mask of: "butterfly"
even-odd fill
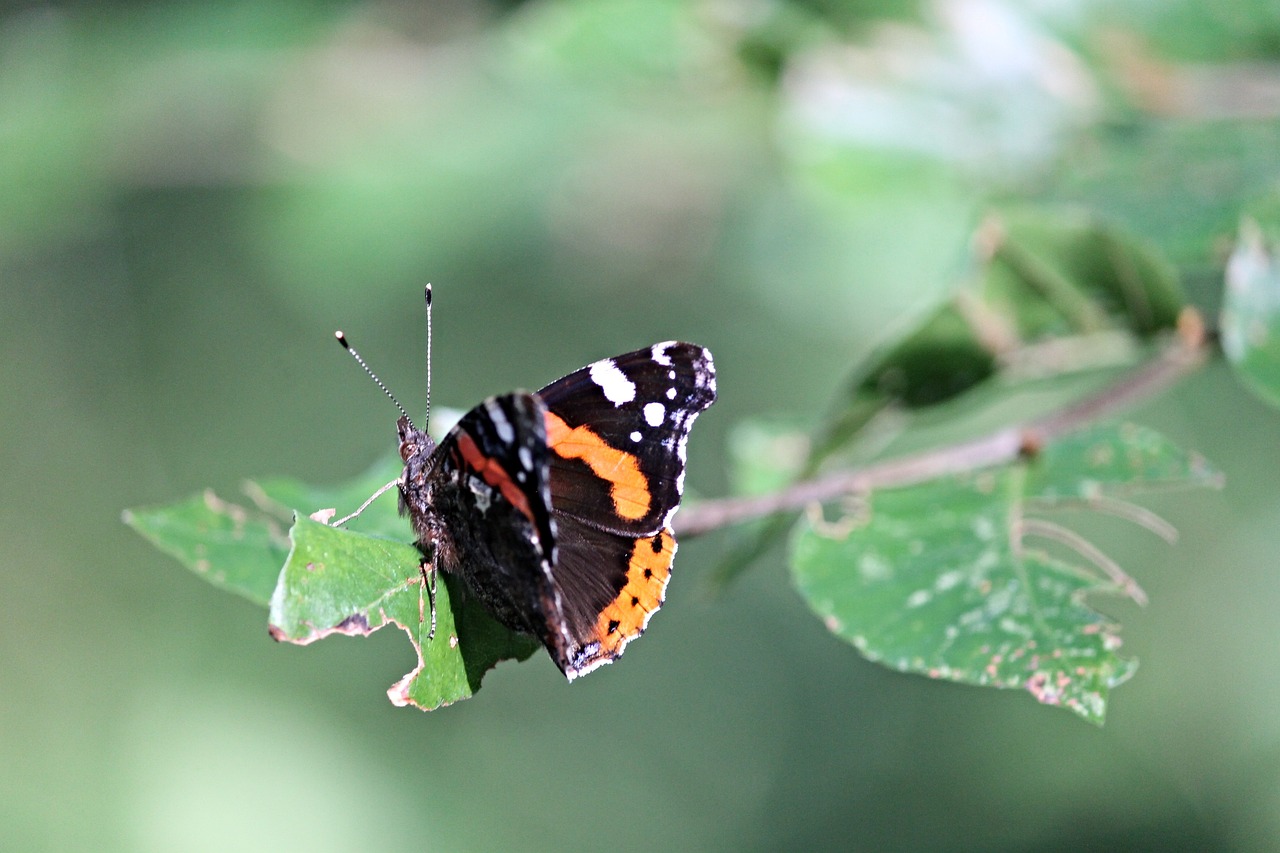
[[[687,439],[696,417],[716,400],[715,368],[710,351],[692,343],[670,341],[591,363],[535,392],[517,391],[488,398],[465,414],[438,444],[403,413],[396,423],[404,472],[397,482],[400,512],[409,517],[427,576],[442,571],[455,575],[501,625],[539,639],[569,681],[620,657],[629,642],[641,635],[664,600],[676,547],[671,521],[680,504],[685,476]]]

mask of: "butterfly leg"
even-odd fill
[[[436,595],[436,586],[438,574],[433,555],[432,565],[430,575],[429,595],[430,601],[430,625],[428,635],[428,641],[434,638],[437,622]]]
[[[432,555],[429,568],[427,561],[423,560],[420,564],[422,587],[419,604],[420,618],[420,624],[426,620],[425,605],[429,603],[430,611],[430,625],[427,637],[428,642],[433,639],[437,623],[436,602],[436,595],[437,571],[435,554]]]
[[[331,526],[336,527],[343,525],[357,517],[376,499],[384,493],[392,488],[401,484],[401,478],[397,478],[381,487],[363,503],[352,513],[336,521],[332,522]]]

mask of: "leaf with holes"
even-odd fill
[[[352,530],[334,528],[307,517],[321,509],[350,510],[399,473],[398,457],[381,462],[363,475],[336,488],[318,488],[285,479],[246,482],[242,504],[227,502],[208,492],[170,506],[125,511],[124,520],[147,539],[216,586],[238,594],[270,610],[271,633],[279,640],[304,644],[331,634],[364,635],[392,623],[406,631],[418,657],[418,665],[388,692],[393,702],[430,709],[472,696],[485,672],[502,660],[529,658],[538,644],[497,624],[473,598],[464,603],[451,579],[443,578],[437,589],[437,632],[431,641],[425,640],[431,624],[422,615],[420,557],[407,522],[397,514],[394,494],[379,498],[351,523]]]
[[[1122,592],[1141,600],[1141,590],[1112,561],[1077,534],[1041,516],[1056,509],[1085,507],[1118,514],[1160,533],[1168,533],[1166,523],[1122,497],[1159,488],[1217,484],[1220,476],[1198,455],[1185,453],[1151,430],[1130,426],[1092,428],[1054,443],[1030,462],[873,493],[833,521],[812,513],[799,524],[792,541],[792,572],[802,595],[833,632],[852,643],[867,657],[895,669],[971,684],[1028,690],[1040,702],[1066,707],[1093,723],[1102,723],[1109,690],[1131,677],[1137,662],[1119,656],[1118,627],[1084,602],[1090,592]],[[1043,547],[1049,542],[1071,557],[1056,556]]]
[[[414,546],[373,536],[343,531],[300,516],[289,533],[293,546],[271,600],[269,621],[274,638],[304,645],[333,634],[367,635],[391,623],[406,632],[418,657],[417,666],[387,692],[392,703],[430,710],[472,696],[485,673],[504,658],[528,658],[539,645],[531,638],[516,635],[491,619],[476,599],[464,596],[451,577],[443,576],[435,591],[436,627],[430,640],[429,593],[422,587],[421,555]]]

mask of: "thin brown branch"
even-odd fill
[[[707,501],[687,508],[675,518],[676,533],[687,537],[780,512],[797,511],[814,502],[824,502],[852,492],[916,484],[940,477],[1010,463],[1026,451],[1125,409],[1168,388],[1200,366],[1207,356],[1202,323],[1196,313],[1188,311],[1180,323],[1179,334],[1151,359],[1112,384],[1087,397],[1025,424],[1007,427],[983,437],[857,468],[830,473],[771,494]]]

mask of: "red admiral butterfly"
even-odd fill
[[[397,426],[404,472],[398,481],[400,512],[408,515],[433,582],[436,569],[457,574],[500,624],[538,638],[570,681],[620,656],[628,643],[640,635],[663,600],[676,547],[671,522],[682,496],[688,435],[696,416],[716,400],[715,373],[710,351],[690,343],[665,342],[591,364],[534,392],[521,391],[490,397],[464,415],[438,445],[402,411]],[[430,359],[430,289],[428,285],[428,364]]]

